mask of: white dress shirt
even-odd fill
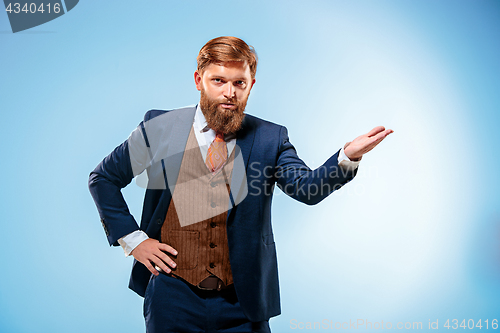
[[[208,149],[210,145],[216,137],[216,133],[213,129],[203,130],[207,125],[207,123],[199,105],[198,105],[196,109],[193,125],[194,132],[202,154],[203,159],[206,160]],[[149,238],[145,232],[141,230],[137,230],[119,239],[118,242],[122,247],[126,256],[129,256],[133,249],[135,249],[140,243]],[[353,170],[357,168],[360,162],[361,161],[352,161],[344,154],[344,148],[342,148],[338,156],[338,162],[342,169],[347,170]],[[228,157],[232,152],[236,143],[236,138],[232,138],[226,142],[228,153]]]

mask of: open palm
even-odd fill
[[[344,148],[344,152],[348,158],[355,161],[360,159],[363,155],[370,151],[382,141],[386,137],[390,134],[394,132],[391,128],[386,130],[383,126],[377,126],[370,131],[366,134],[359,136],[352,141],[346,144]]]

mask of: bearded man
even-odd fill
[[[246,101],[255,82],[257,57],[253,48],[237,37],[220,37],[209,41],[201,50],[197,58],[198,67],[194,74],[195,84],[201,95],[198,106],[172,110],[150,110],[130,137],[101,162],[90,175],[89,188],[94,199],[110,245],[122,245],[126,255],[135,257],[129,287],[143,297],[147,332],[270,332],[269,319],[280,314],[280,303],[276,252],[271,223],[271,201],[275,185],[296,200],[312,205],[319,202],[354,178],[362,155],[371,150],[393,131],[380,126],[348,143],[334,154],[319,168],[312,170],[300,159],[290,141],[285,127],[245,114]],[[146,190],[140,228],[130,213],[120,191],[140,174],[147,175]]]

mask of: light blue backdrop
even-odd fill
[[[440,330],[448,319],[483,321],[500,320],[500,211],[499,204],[500,10],[500,1],[100,1],[82,0],[71,12],[47,24],[16,34],[11,33],[5,11],[0,13],[1,197],[0,332],[143,332],[142,299],[127,289],[131,258],[125,258],[120,248],[109,248],[87,185],[88,173],[116,146],[124,141],[150,108],[168,109],[196,103],[199,97],[193,82],[196,54],[206,41],[220,35],[236,35],[256,47],[260,60],[256,81],[246,112],[286,126],[300,156],[313,168],[320,165],[344,143],[380,124],[396,132],[363,159],[356,180],[315,207],[303,205],[277,191],[273,208],[273,224],[278,253],[282,300],[282,315],[271,320],[273,332],[292,331],[294,323],[367,321],[399,323],[422,322],[425,330],[429,322],[439,320]],[[139,220],[144,190],[132,184],[123,191],[132,212]]]

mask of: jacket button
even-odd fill
[[[211,222],[210,225],[213,229],[214,228],[218,225],[214,222]]]
[[[214,202],[212,202],[211,205],[212,208],[215,208],[216,207],[216,203]]]
[[[157,224],[161,224],[162,220],[161,219],[157,219]]]
[[[211,263],[209,264],[210,268],[215,268],[215,264],[213,263]]]
[[[209,247],[210,245],[210,248],[214,248],[217,246],[213,243],[210,243]]]

